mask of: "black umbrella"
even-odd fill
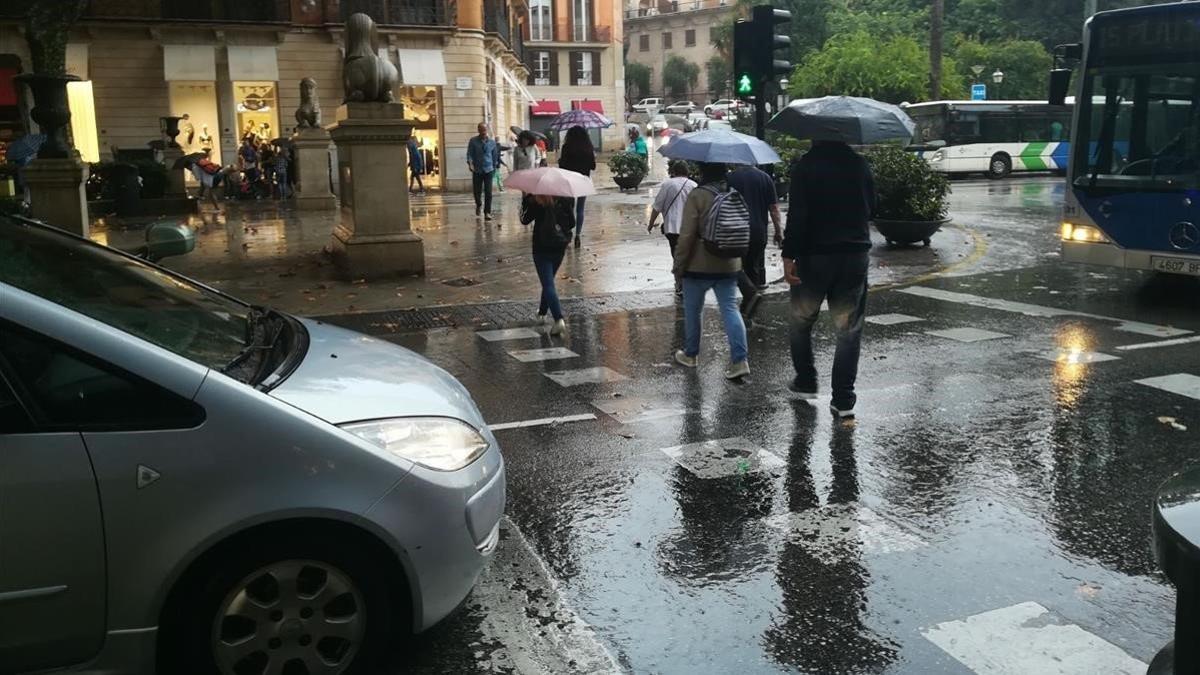
[[[894,140],[910,141],[915,132],[916,126],[912,119],[899,107],[867,98],[840,96],[832,96],[816,99],[800,99],[793,101],[769,121],[766,127],[802,139],[840,141],[853,145],[866,145]]]
[[[179,158],[176,161],[172,167],[172,170],[186,169],[189,168],[200,159],[205,157],[207,153],[200,152],[198,153],[192,153]]]

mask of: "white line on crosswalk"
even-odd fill
[[[490,424],[489,427],[493,432],[512,429],[554,425],[575,422],[596,420],[597,416],[593,413],[584,413],[575,415],[536,419],[495,424]]]
[[[1123,351],[1129,351],[1165,347],[1175,346],[1200,342],[1200,336],[1189,336],[1191,337],[1179,338],[1119,346],[1115,347],[1116,350]]]

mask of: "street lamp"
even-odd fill
[[[975,77],[975,81],[978,82],[981,76],[985,69],[985,66],[981,65],[975,65],[970,68]]]
[[[789,83],[788,79],[786,77],[779,79],[779,93],[777,99],[777,106],[780,111],[787,105],[787,100],[788,96],[787,91]]]
[[[997,67],[996,72],[992,73],[992,82],[996,82],[996,98],[1001,100],[1000,91],[1000,83],[1004,81],[1004,72]]]

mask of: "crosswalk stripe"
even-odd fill
[[[1114,349],[1121,351],[1130,351],[1155,348],[1175,346],[1200,342],[1200,336],[1191,336],[1189,337],[1172,339],[1118,346]]]
[[[598,418],[594,413],[584,413],[580,414],[557,417],[543,418],[512,422],[493,424],[489,424],[489,429],[494,432],[503,430],[553,425],[584,421],[590,421]]]

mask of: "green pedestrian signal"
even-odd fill
[[[741,74],[737,81],[737,93],[740,95],[750,95],[753,93],[753,89],[751,77],[747,74]]]

